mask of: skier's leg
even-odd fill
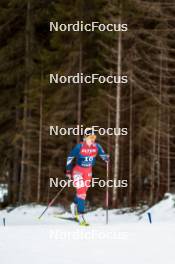
[[[85,208],[85,199],[82,199],[77,193],[74,199],[74,201],[77,206],[78,215],[79,214],[84,214]]]
[[[77,210],[78,216],[77,218],[81,225],[88,225],[88,224],[85,220],[84,216],[85,208],[85,203],[86,195],[87,191],[90,186],[90,185],[92,174],[90,169],[84,168],[77,166],[75,166],[72,176],[73,176],[74,185],[76,189],[76,196],[74,200],[74,202],[77,206]]]
[[[84,179],[84,172],[83,168],[79,167],[80,166],[75,166],[73,170],[72,176],[73,178],[73,182],[76,189],[76,197],[74,198],[74,202],[77,206],[78,213],[84,213],[85,205],[86,191]]]
[[[83,176],[83,172],[81,171],[81,167],[77,166],[75,166],[72,172],[72,175],[74,186],[76,189],[76,195],[73,202],[70,207],[72,215],[74,216],[77,221],[79,221],[79,217],[78,219],[79,214],[83,213],[84,211],[85,203],[83,193],[84,193],[83,189],[84,187]]]
[[[79,216],[79,221],[81,225],[85,226],[89,225],[85,219],[84,215],[85,211],[85,206],[87,191],[90,186],[91,179],[92,177],[92,173],[90,168],[86,169],[84,169],[82,174],[83,178],[83,184],[78,188],[77,189],[76,199]]]
[[[91,168],[87,168],[89,169],[86,169],[85,174],[84,172],[83,179],[85,184],[84,189],[85,187],[85,194],[87,194],[87,192],[90,186],[92,177],[92,172]]]
[[[73,201],[70,206],[70,210],[73,217],[78,221],[78,214],[77,205],[75,201]]]

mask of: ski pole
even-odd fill
[[[64,189],[65,188],[67,184],[66,185],[62,187],[62,188],[50,202],[47,206],[42,213],[38,218],[38,219],[42,219],[41,218],[45,213],[48,209],[54,202],[58,197]]]
[[[106,224],[108,224],[108,215],[109,201],[109,191],[108,186],[109,172],[109,161],[107,161],[106,166]]]

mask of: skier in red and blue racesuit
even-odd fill
[[[92,133],[92,130],[85,135],[84,140],[84,141],[76,145],[71,151],[67,158],[66,171],[66,176],[70,179],[72,179],[76,188],[76,195],[74,201],[74,203],[76,206],[79,214],[83,214],[85,210],[85,202],[87,191],[89,187],[91,181],[92,175],[92,168],[95,164],[96,160],[96,156],[98,155],[106,162],[108,162],[108,156],[104,151],[100,144],[96,143],[95,144],[96,137],[97,136]],[[76,164],[73,168],[72,163],[74,158],[76,158]]]

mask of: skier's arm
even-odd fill
[[[102,159],[103,160],[107,162],[109,161],[109,155],[106,154],[103,149],[101,145],[99,144],[97,144],[98,149],[98,153],[99,155]]]
[[[81,144],[77,144],[71,151],[68,156],[67,158],[66,167],[66,171],[71,171],[72,167],[72,162],[74,158],[78,155],[81,147]]]

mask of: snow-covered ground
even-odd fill
[[[0,263],[5,264],[55,264],[59,263],[64,264],[71,264],[78,263],[87,264],[91,263],[104,264],[108,263],[131,264],[175,264],[175,196],[169,194],[166,198],[149,210],[152,216],[153,223],[151,225],[148,220],[147,211],[140,216],[136,213],[131,213],[119,214],[119,210],[110,210],[109,215],[109,224],[105,225],[105,211],[101,209],[88,213],[86,218],[92,224],[88,227],[81,227],[76,223],[54,217],[54,214],[63,212],[62,207],[51,207],[40,221],[38,217],[45,207],[38,205],[22,206],[15,209],[8,213],[4,210],[0,211]],[[64,213],[64,217],[69,217],[70,213]],[[6,226],[3,226],[3,217],[6,221]]]

